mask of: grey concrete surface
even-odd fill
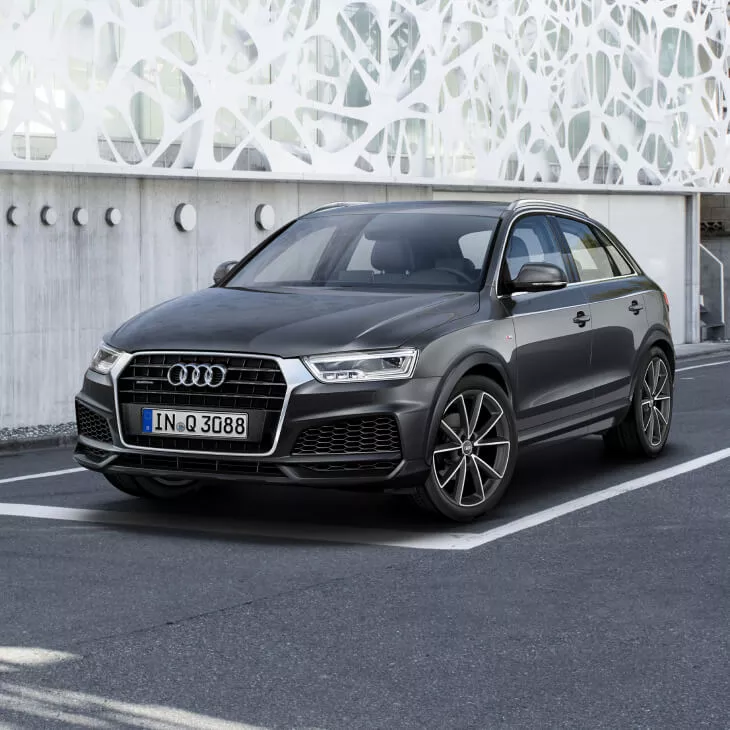
[[[210,285],[215,267],[224,260],[241,257],[269,233],[256,228],[253,211],[261,203],[273,204],[279,225],[323,203],[335,200],[361,200],[416,199],[432,197],[430,187],[375,185],[157,178],[0,172],[0,430],[66,423],[73,418],[73,397],[90,357],[104,334],[138,312],[160,302]],[[192,232],[182,232],[174,225],[174,212],[179,203],[193,203],[198,213],[198,225]],[[50,204],[60,216],[55,226],[43,226],[39,211]],[[77,206],[89,210],[90,222],[82,228],[74,224],[71,213]],[[107,208],[117,207],[123,215],[120,225],[111,228],[104,220]],[[22,212],[22,224],[14,228],[6,221],[6,211],[16,205]]]
[[[684,344],[676,345],[675,349],[677,360],[683,360],[691,358],[721,356],[730,353],[730,340],[726,341],[709,341],[693,344]]]
[[[181,728],[213,727],[302,728],[727,728],[730,715],[728,609],[730,501],[727,460],[566,516],[465,553],[417,551],[384,547],[206,535],[190,531],[131,529],[0,516],[0,668],[0,723],[25,728],[112,727]],[[726,447],[730,414],[730,366],[707,357],[684,362],[681,367],[712,366],[678,372],[672,437],[666,452],[655,462],[618,462],[605,458],[597,438],[524,450],[509,496],[488,523],[497,524]],[[409,530],[445,529],[392,496],[226,487],[184,505],[149,505],[118,494],[94,474],[76,473],[50,479],[0,484],[0,502],[132,510],[293,523],[387,526]],[[0,479],[72,467],[68,449],[0,456]],[[13,659],[5,647],[67,652],[67,660],[36,664]]]

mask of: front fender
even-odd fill
[[[438,390],[429,414],[424,450],[425,457],[428,462],[432,446],[435,442],[440,416],[443,412],[456,385],[466,374],[471,372],[491,378],[506,390],[508,396],[512,401],[513,384],[508,365],[500,355],[494,352],[484,350],[470,353],[461,356],[447,371],[439,386]]]

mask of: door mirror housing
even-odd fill
[[[216,269],[213,277],[214,285],[218,286],[238,263],[238,261],[227,261],[219,265]]]
[[[564,271],[560,267],[549,263],[540,262],[536,263],[528,263],[523,265],[517,276],[512,282],[513,291],[530,292],[537,292],[561,289],[567,286],[567,277]]]

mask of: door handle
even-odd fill
[[[633,300],[629,306],[628,308],[633,314],[638,315],[643,308],[636,300]]]
[[[580,328],[584,327],[589,322],[591,318],[584,313],[583,311],[579,311],[573,319],[574,324],[575,322]]]

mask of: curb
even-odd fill
[[[73,446],[76,444],[77,436],[75,432],[71,433],[66,433],[50,436],[29,437],[13,439],[0,440],[0,456],[4,456],[27,451]]]
[[[709,344],[699,343],[701,344],[679,345],[675,347],[676,360],[683,360],[701,357],[711,357],[730,353],[730,341],[722,341]]]
[[[75,445],[77,437],[75,430],[75,424],[64,424],[68,430],[55,435],[32,437],[9,438],[5,440],[0,439],[0,456],[28,451],[71,446]],[[730,341],[703,344],[677,345],[675,351],[677,360],[688,360],[701,357],[709,357],[730,353]]]

